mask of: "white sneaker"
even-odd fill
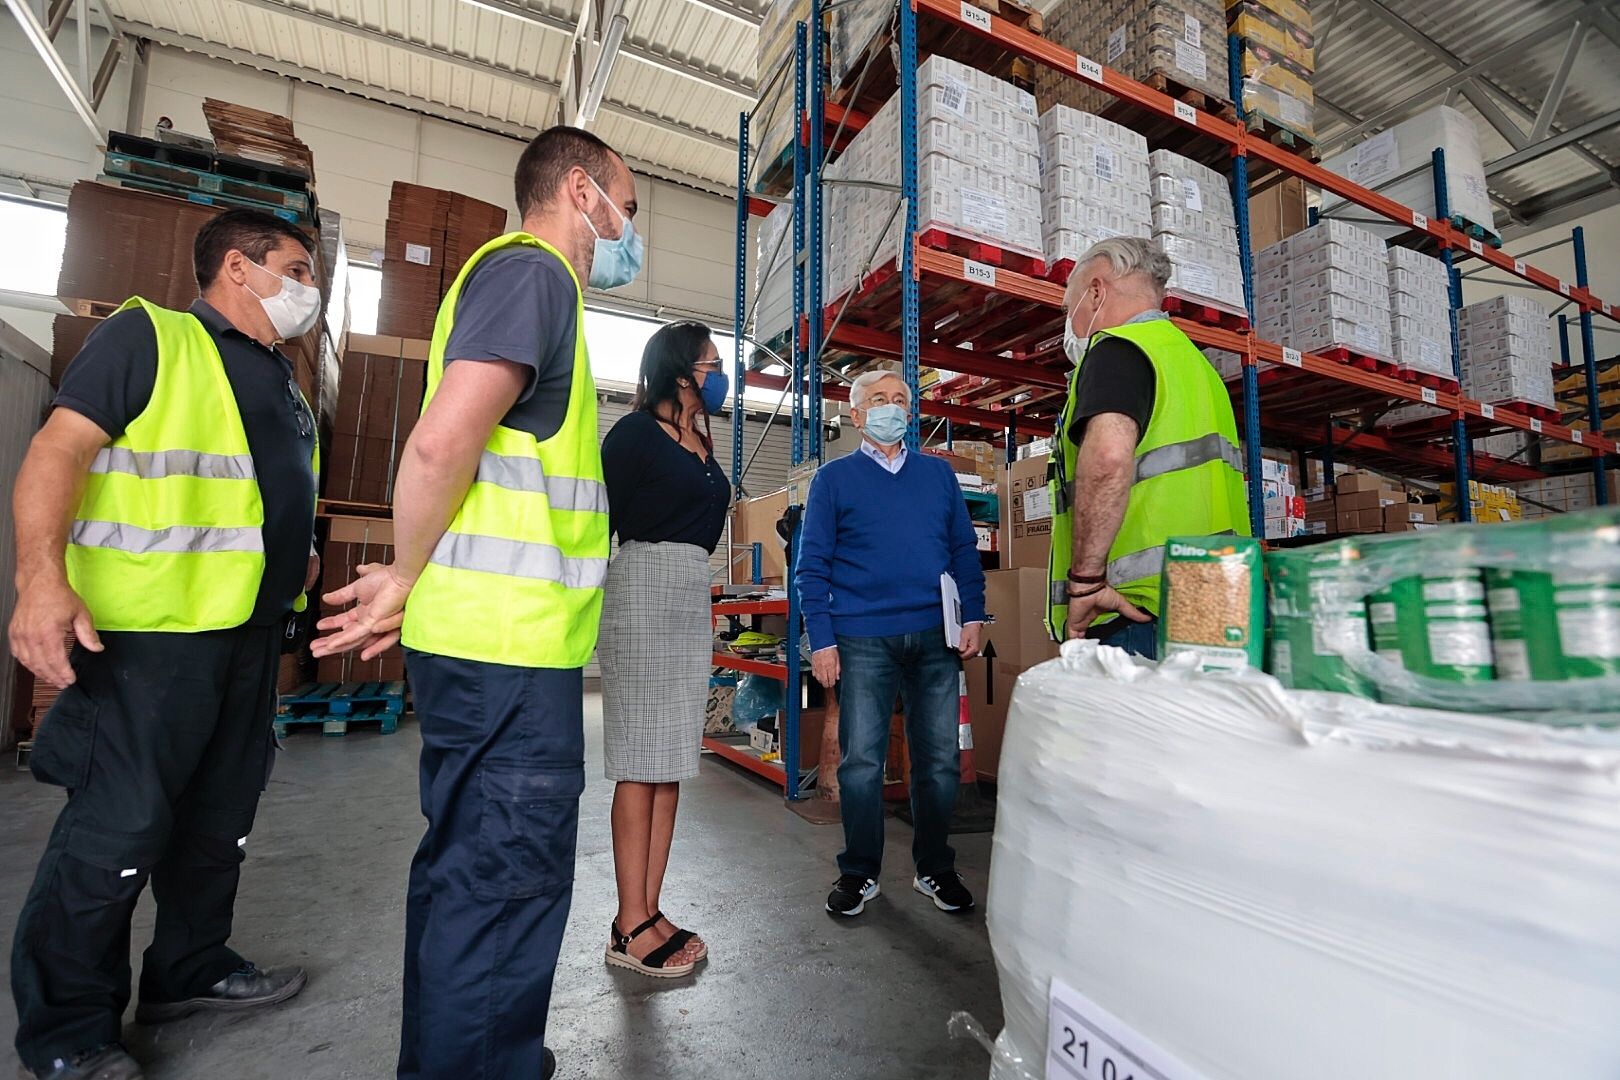
[[[881,891],[878,881],[868,878],[864,879],[857,875],[842,875],[836,883],[826,902],[826,910],[831,913],[847,916],[856,916],[862,912],[867,902],[879,896]]]

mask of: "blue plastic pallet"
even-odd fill
[[[275,724],[275,734],[281,738],[293,727],[320,724],[325,735],[346,735],[349,722],[378,722],[381,734],[393,734],[404,711],[406,683],[402,681],[381,682],[308,684],[281,698]]]

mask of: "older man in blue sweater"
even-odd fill
[[[895,373],[876,371],[859,376],[851,388],[851,418],[864,438],[858,450],[821,468],[812,484],[798,552],[797,577],[816,679],[828,688],[839,685],[841,765],[838,772],[846,846],[839,858],[839,878],[827,900],[827,911],[854,917],[878,894],[884,835],[882,792],[890,723],[897,697],[903,698],[911,760],[910,790],[914,824],[915,889],[947,913],[970,910],[975,901],[955,870],[948,834],[959,785],[958,731],[960,662],[977,654],[984,615],[984,579],[971,520],[951,466],[941,459],[907,452],[903,443],[911,408],[907,386]],[[950,574],[960,596],[964,626],[958,649],[946,644],[941,575]]]

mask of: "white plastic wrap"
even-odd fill
[[[987,911],[1007,1020],[990,1075],[996,1080],[1051,1076],[1045,1070],[1049,986],[1059,977],[1211,1080],[1471,1080],[1544,1076],[1568,1080],[1614,1080],[1620,1067],[1620,731],[1547,728],[1489,717],[1385,706],[1342,695],[1285,691],[1268,675],[1198,676],[1176,661],[1155,666],[1090,642],[1070,642],[1062,655],[1019,678],[1007,720]]]

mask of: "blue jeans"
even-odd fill
[[[1128,653],[1150,659],[1156,659],[1157,645],[1157,619],[1142,623],[1135,623],[1120,616],[1101,627],[1095,636],[1101,643],[1122,649]]]
[[[892,717],[897,697],[902,697],[910,755],[910,796],[914,822],[913,857],[919,877],[954,869],[954,852],[947,842],[959,787],[959,655],[946,645],[942,626],[928,631],[888,637],[836,637],[842,671],[839,692],[841,761],[838,774],[846,846],[838,860],[840,873],[875,879],[880,873],[884,841],[883,783]]]
[[[406,914],[402,1035],[397,1076],[411,1080],[501,1080],[541,1076],[547,1010],[573,887],[579,799],[583,789],[583,671],[520,668],[407,652],[407,665],[423,742],[420,767],[421,806],[428,826],[411,865]]]

